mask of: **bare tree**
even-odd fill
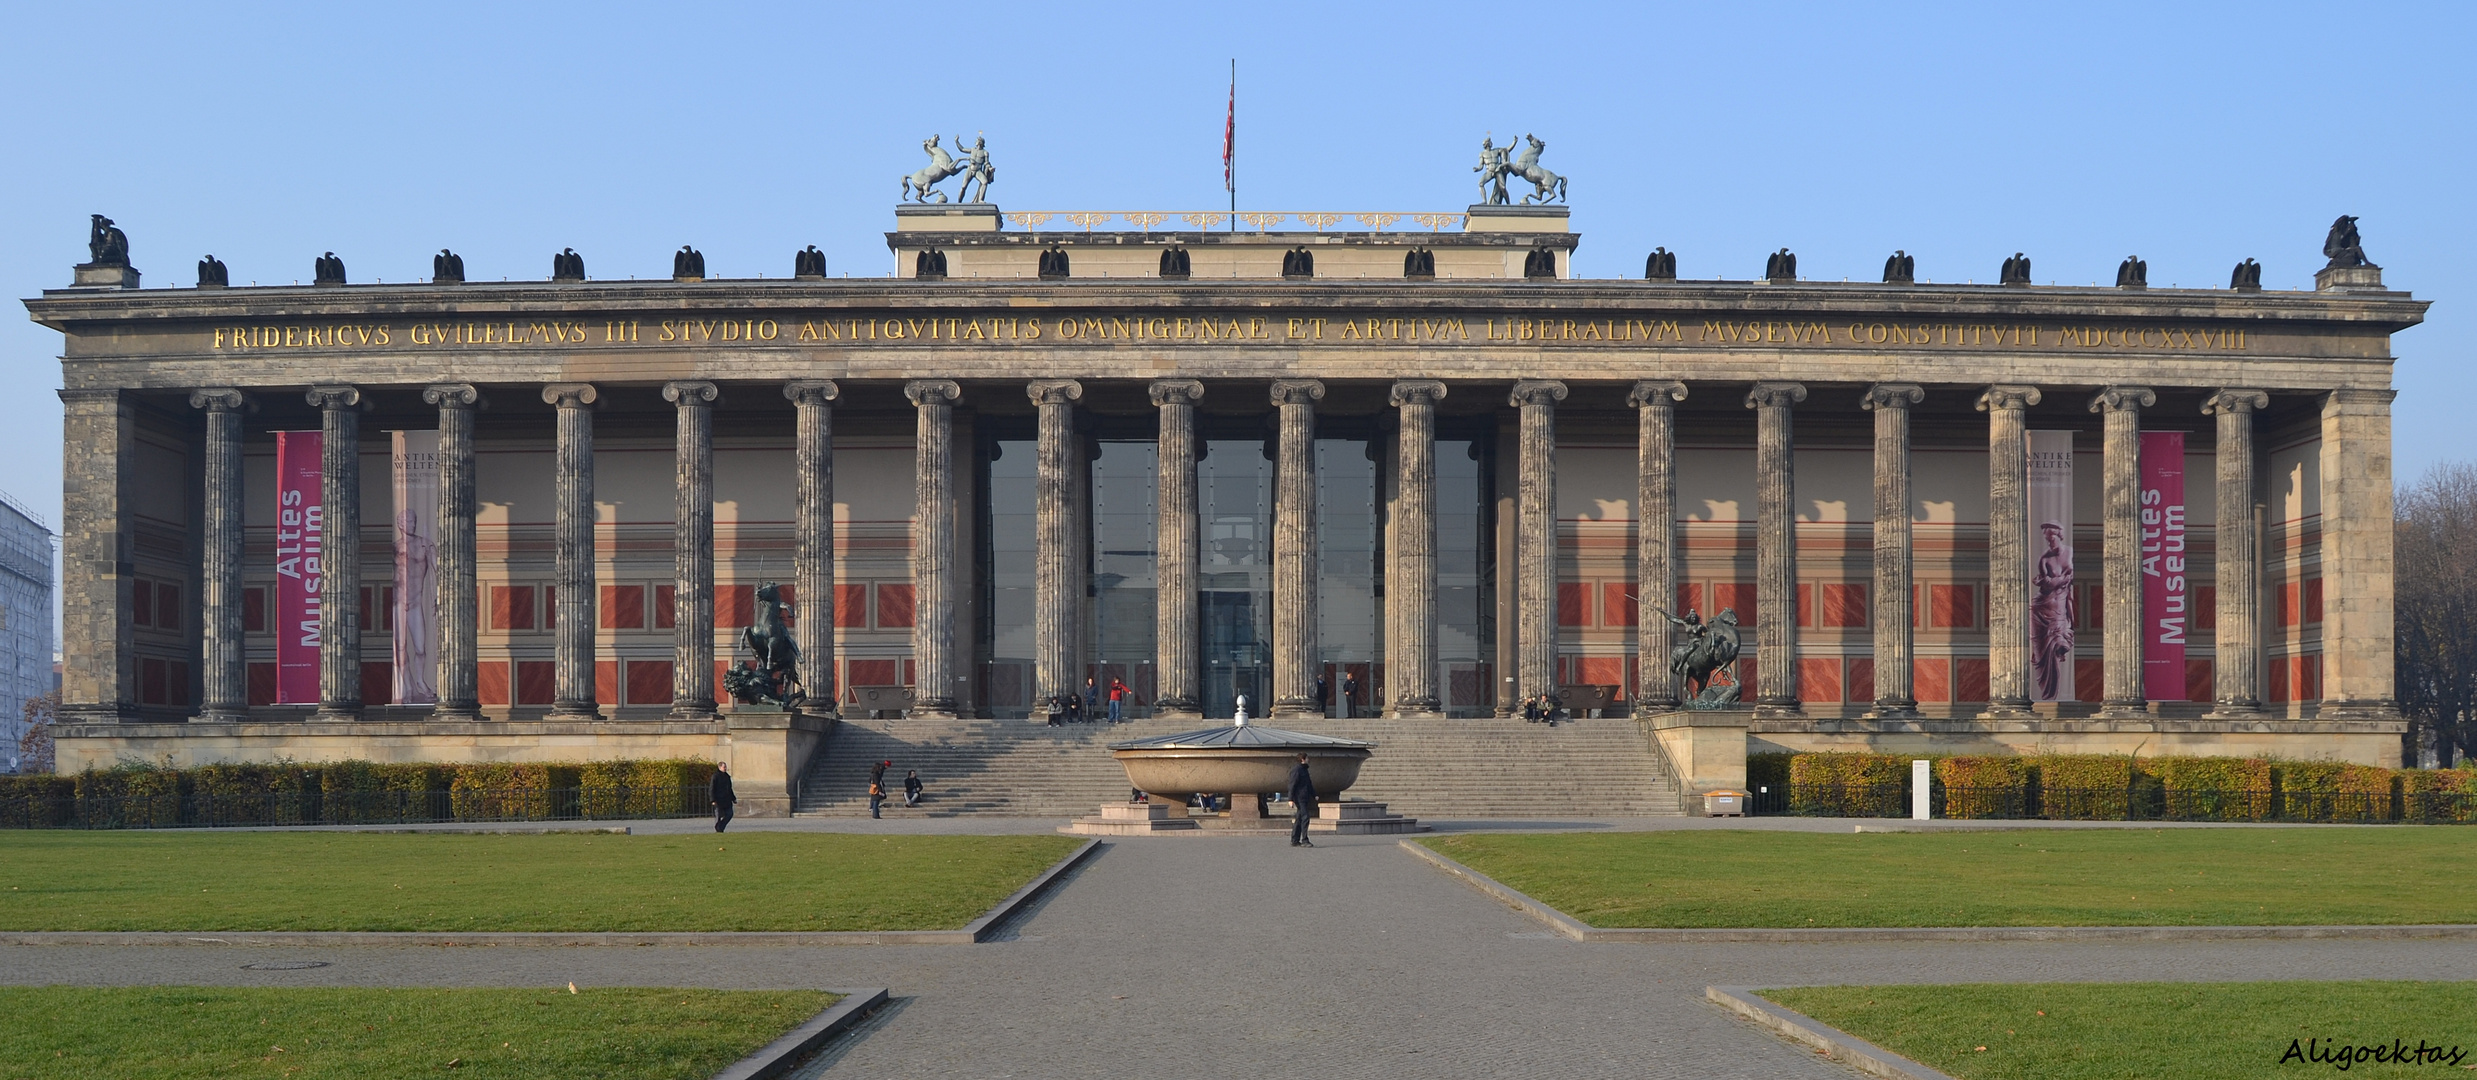
[[[19,771],[25,773],[49,773],[55,768],[55,751],[53,725],[57,717],[59,692],[55,690],[38,697],[25,700],[22,716],[27,726],[19,740]]]
[[[2477,465],[2448,461],[2433,468],[2415,484],[2400,492],[2396,502],[2396,691],[2415,728],[2434,730],[2440,765],[2450,767],[2455,756],[2477,756]]]

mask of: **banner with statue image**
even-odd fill
[[[2028,431],[2028,487],[2029,529],[2026,570],[2030,580],[2030,644],[2032,699],[2039,701],[2074,701],[2075,609],[2073,431]]]
[[[392,431],[395,583],[392,642],[392,702],[399,704],[436,704],[435,680],[439,630],[434,614],[437,520],[440,480],[437,430]]]

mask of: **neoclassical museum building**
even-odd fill
[[[316,284],[236,285],[210,260],[195,286],[144,287],[107,220],[73,286],[25,302],[34,320],[61,332],[65,419],[63,770],[116,761],[729,755],[760,783],[795,774],[842,714],[1039,721],[1050,698],[1123,679],[1139,715],[1229,718],[1238,704],[1292,728],[1351,713],[1438,723],[1507,715],[1538,695],[1652,725],[1698,697],[1724,736],[1751,746],[2253,753],[2393,762],[2404,726],[2392,699],[2392,334],[2418,324],[2427,304],[2387,288],[2347,233],[2311,291],[2264,290],[2241,263],[2230,288],[2153,288],[2130,259],[2115,286],[2036,283],[2023,257],[1982,282],[1924,281],[1897,255],[1880,281],[1807,281],[1782,251],[1763,280],[1687,280],[1657,251],[1644,278],[1576,279],[1564,206],[1482,205],[1451,214],[1047,214],[965,202],[902,205],[887,236],[896,273],[830,278],[812,247],[778,277],[716,279],[685,249],[667,280],[606,280],[563,251],[546,279],[471,282],[445,251],[425,281],[351,284],[339,258],[319,258]],[[788,635],[804,700],[733,702],[764,643]],[[1743,644],[1706,688],[1681,687],[1670,657],[1732,619]]]

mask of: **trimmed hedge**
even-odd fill
[[[1910,758],[1892,754],[1835,752],[1794,755],[1790,762],[1790,790],[1792,813],[1820,816],[1896,816],[1906,804]]]
[[[1907,816],[1909,761],[1932,760],[1932,800],[1943,817],[2117,820],[2377,822],[2399,820],[2477,822],[2477,768],[2426,770],[2392,769],[2339,762],[2300,762],[2234,757],[2135,757],[2123,755],[1950,756],[1823,752],[1749,755],[1749,784],[1785,785],[1783,797],[1773,802],[1794,814],[1828,816]]]
[[[514,821],[585,817],[677,817],[702,804],[702,792],[716,770],[710,761],[665,759],[580,763],[385,764],[363,761],[317,763],[221,764],[182,769],[136,764],[66,776],[0,776],[0,828],[88,827],[93,828],[276,824],[348,824],[413,820]]]

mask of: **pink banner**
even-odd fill
[[[277,702],[285,704],[313,704],[319,702],[319,658],[322,624],[320,601],[323,544],[322,433],[318,431],[281,431],[276,433],[277,494],[276,581],[273,627],[276,633],[278,675]]]
[[[2188,588],[2187,519],[2184,491],[2184,434],[2180,432],[2146,432],[2141,435],[2139,532],[2143,588],[2143,696],[2154,701],[2186,701],[2186,641],[2193,622]]]

